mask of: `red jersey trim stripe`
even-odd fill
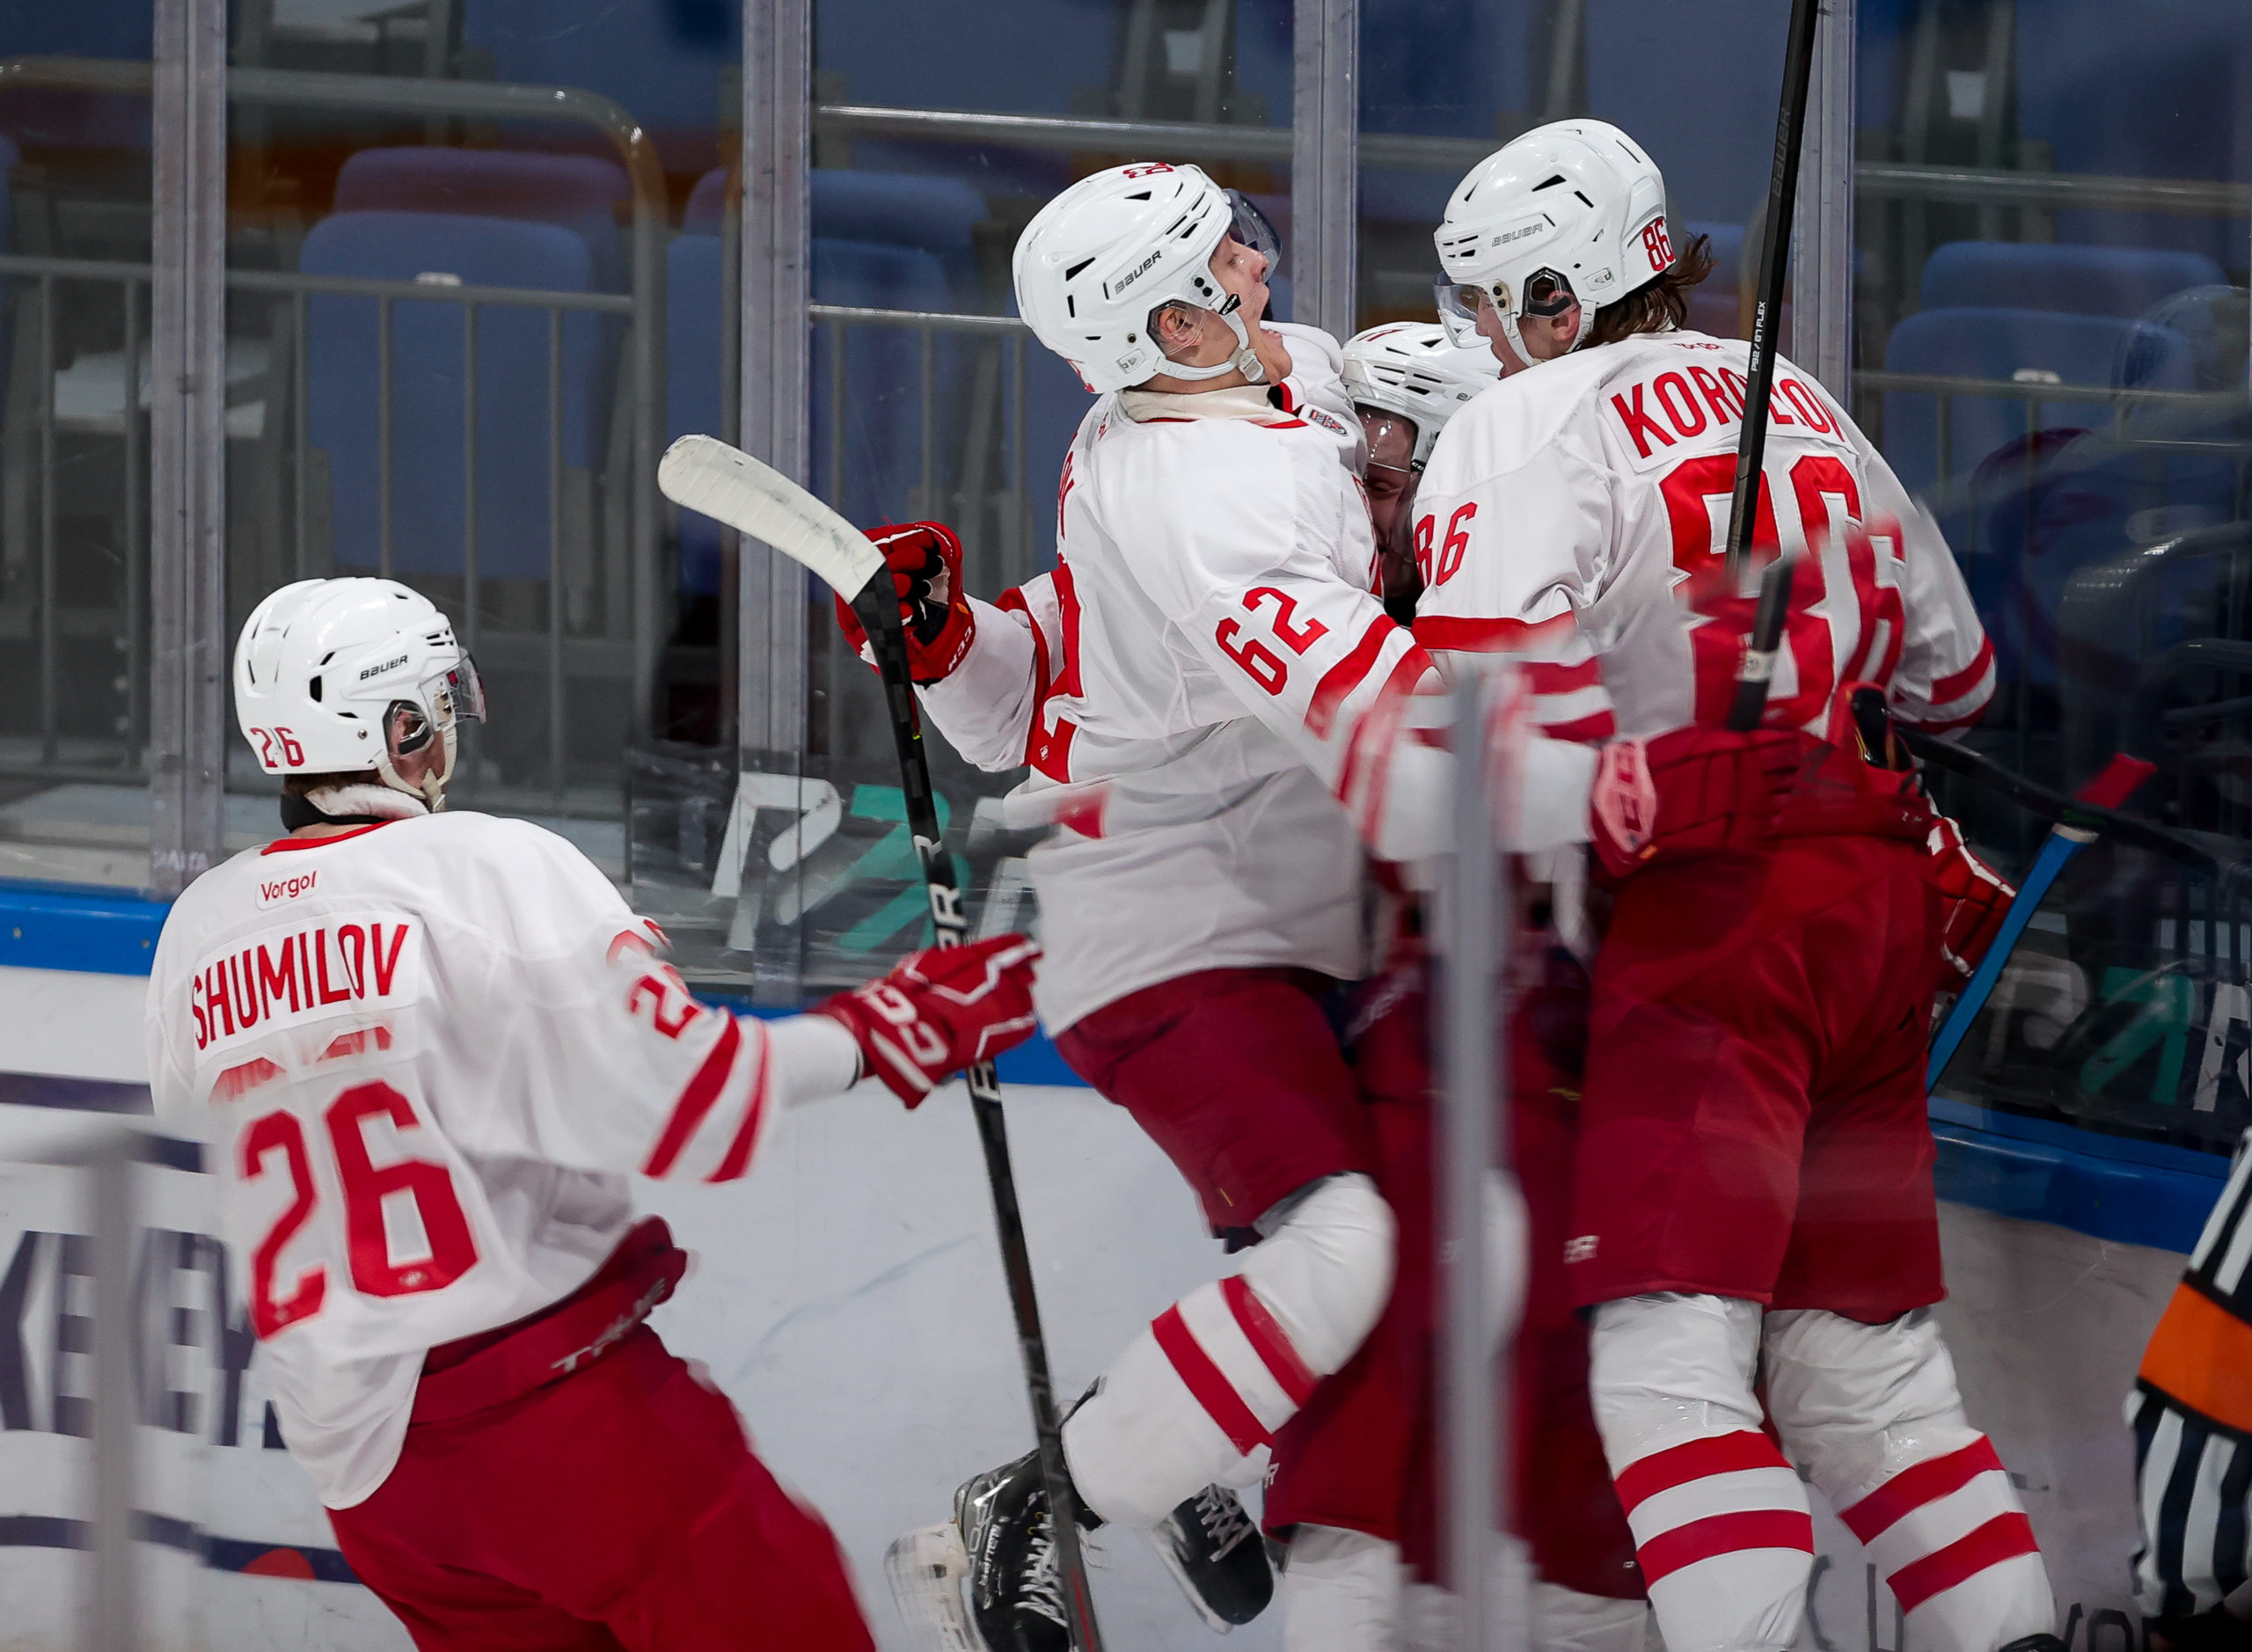
[[[660,1139],[642,1172],[654,1179],[667,1175],[722,1093],[742,1042],[740,1025],[734,1014],[721,1012],[726,1024],[710,1053],[684,1089]]]
[[[300,838],[287,837],[271,842],[262,849],[261,854],[269,855],[274,853],[308,850],[329,845],[372,832],[394,822],[388,819],[364,824],[349,830],[317,837]]]
[[[1597,744],[1609,740],[1618,732],[1614,713],[1605,711],[1563,723],[1556,724],[1536,723],[1539,732],[1549,739],[1576,743]]]
[[[1242,1276],[1229,1276],[1221,1282],[1222,1294],[1245,1335],[1295,1408],[1305,1406],[1320,1379],[1304,1362],[1287,1335]]]
[[[1239,1455],[1248,1455],[1260,1445],[1271,1444],[1271,1436],[1195,1338],[1175,1305],[1152,1323],[1152,1334],[1192,1395],[1232,1442]]]
[[[1781,1549],[1813,1553],[1811,1515],[1795,1510],[1766,1509],[1720,1514],[1689,1522],[1662,1533],[1638,1546],[1637,1555],[1647,1587],[1686,1567],[1728,1553],[1757,1549]]]
[[[1841,1519],[1861,1542],[1868,1545],[1874,1538],[1919,1508],[1963,1488],[1981,1474],[2004,1469],[1989,1439],[1985,1436],[1951,1453],[1913,1465],[1891,1477],[1865,1497],[1840,1512]]]
[[[1602,685],[1601,662],[1591,657],[1584,661],[1568,664],[1544,662],[1528,662],[1522,666],[1529,691],[1535,695],[1559,695]]]
[[[761,1027],[758,1034],[757,1069],[752,1083],[743,1120],[719,1166],[706,1180],[714,1183],[734,1180],[743,1174],[759,1135],[770,1093],[771,1070],[771,1041]]]
[[[1993,649],[1991,639],[1982,639],[1980,647],[1971,663],[1960,671],[1936,680],[1933,684],[1930,698],[1934,706],[1942,705],[1959,698],[1977,687],[1992,664]]]
[[[1983,1570],[2022,1555],[2038,1555],[2037,1543],[2026,1514],[2012,1512],[1993,1517],[1956,1541],[1893,1572],[1887,1580],[1903,1612],[1912,1612],[1935,1595],[1963,1583]]]
[[[1398,626],[1388,617],[1378,616],[1349,653],[1319,680],[1304,720],[1308,731],[1318,738],[1327,738],[1332,731],[1338,706],[1366,679]]]
[[[1780,1453],[1765,1434],[1744,1429],[1720,1436],[1698,1438],[1636,1460],[1613,1477],[1622,1507],[1628,1514],[1649,1497],[1700,1479],[1755,1469],[1788,1468]]]
[[[1467,652],[1509,652],[1524,649],[1548,637],[1555,628],[1573,625],[1574,617],[1568,612],[1537,623],[1508,618],[1435,616],[1417,617],[1414,628],[1417,641],[1426,648]]]

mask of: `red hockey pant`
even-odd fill
[[[399,1617],[422,1652],[720,1652],[759,1646],[807,1652],[874,1652],[838,1548],[823,1522],[785,1492],[753,1453],[734,1408],[644,1325],[610,1354],[567,1378],[465,1418],[411,1426],[398,1465],[370,1499],[330,1514],[342,1551],[358,1575]]]

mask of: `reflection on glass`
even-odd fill
[[[0,877],[144,886],[150,803],[142,771],[148,735],[148,485],[151,120],[146,81],[119,86],[117,72],[151,55],[151,10],[145,4],[11,9],[0,19],[0,61],[28,60],[0,91]]]
[[[811,486],[859,524],[940,519],[961,537],[967,590],[988,601],[1053,565],[1054,503],[1064,451],[1092,398],[1072,373],[1016,321],[1010,260],[1019,234],[1041,206],[1079,176],[1132,158],[1194,161],[1249,197],[1288,243],[1292,12],[1284,0],[980,0],[968,7],[904,9],[868,0],[823,0],[816,5],[811,281],[814,316]],[[781,1001],[859,978],[927,932],[878,685],[834,627],[826,591],[814,591],[805,790],[778,772],[744,776],[741,801],[712,828],[722,879],[742,892],[724,953],[708,964]],[[1020,857],[1038,834],[1003,830],[994,804],[1021,774],[984,774],[933,739],[929,754],[974,925],[991,931],[1034,922]],[[1181,122],[1197,128],[1128,152],[1071,122]],[[952,131],[929,111],[1006,116],[1036,123]],[[1278,281],[1276,311],[1287,317],[1287,281]]]
[[[1369,0],[1361,7],[1362,167],[1358,319],[1363,327],[1386,320],[1430,321],[1430,278],[1437,267],[1430,239],[1450,189],[1481,158],[1522,132],[1546,121],[1588,114],[1619,125],[1647,150],[1668,179],[1670,226],[1678,245],[1699,234],[1709,237],[1717,267],[1693,298],[1689,326],[1717,336],[1748,337],[1754,270],[1742,258],[1746,241],[1755,249],[1770,170],[1788,7],[1785,0],[1733,0],[1700,6],[1693,27],[1661,0]]]
[[[387,574],[423,591],[450,614],[490,687],[491,720],[464,739],[458,804],[536,818],[568,836],[621,881],[629,875],[628,800],[641,772],[662,791],[675,771],[732,745],[733,545],[674,518],[654,495],[653,461],[668,435],[690,428],[730,435],[736,201],[727,164],[738,148],[740,30],[735,10],[650,0],[494,0],[409,9],[346,0],[237,0],[232,18],[237,76],[230,116],[229,355],[252,366],[241,398],[260,415],[230,448],[228,603],[231,624],[275,585],[300,577]],[[253,795],[269,787],[231,750],[230,786]]]
[[[1856,255],[1856,414],[1941,524],[1969,577],[1994,645],[1999,686],[1992,709],[1962,741],[1992,769],[1944,778],[1943,795],[2000,866],[2022,874],[2049,828],[2044,812],[2001,789],[2000,772],[2070,793],[2124,749],[2159,765],[2126,808],[2156,830],[2107,834],[2061,877],[1941,1084],[1942,1104],[2070,1122],[2155,1143],[2225,1149],[2252,1117],[2246,1069],[2252,932],[2241,873],[2252,805],[2241,775],[2252,647],[2252,535],[2246,525],[2248,183],[2239,64],[2252,48],[2252,15],[2225,3],[2171,5],[2155,30],[2090,5],[2025,8],[1994,3],[1862,10],[1859,43],[1860,181]]]

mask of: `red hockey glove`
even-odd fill
[[[1039,946],[1023,935],[1011,934],[948,949],[932,948],[910,954],[882,977],[823,1002],[815,1010],[843,1023],[852,1033],[862,1051],[863,1075],[880,1078],[910,1109],[950,1074],[1024,1042],[1036,1027],[1030,991]]]
[[[912,679],[920,685],[939,682],[957,669],[975,637],[975,618],[962,589],[961,544],[952,530],[935,522],[876,527],[867,536],[884,555],[900,604]],[[836,600],[839,625],[857,653],[866,646],[866,628],[841,596]]]
[[[1934,825],[1927,840],[1927,875],[1942,896],[1945,916],[1941,953],[1945,965],[1960,981],[1967,981],[1974,973],[1999,931],[2017,891],[1968,849],[1957,822],[1941,815]]]
[[[1603,747],[1590,804],[1593,844],[1602,865],[1612,876],[1622,876],[1657,859],[1757,848],[1770,837],[1780,802],[1799,771],[1803,741],[1792,730],[1761,730],[1744,733],[1689,727],[1648,740],[1618,740]]]

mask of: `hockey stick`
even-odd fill
[[[1761,246],[1759,271],[1726,554],[1726,576],[1730,592],[1739,589],[1754,531],[1791,230],[1810,81],[1819,0],[1794,0],[1788,40],[1783,88]],[[1788,612],[1796,557],[1780,554],[1762,578],[1753,630],[1742,660],[1727,727],[1738,732],[1756,728],[1761,720]]]
[[[2014,898],[1998,933],[1933,1041],[1927,1062],[1927,1092],[1933,1090],[1966,1033],[1990,996],[2016,945],[2046,894],[2066,866],[2098,836],[2098,820],[2067,805],[2052,828]],[[2153,764],[2122,752],[2114,756],[2106,768],[2076,793],[2073,801],[2106,811],[2117,808],[2155,770]]]
[[[923,868],[939,947],[964,944],[969,932],[950,861],[941,851],[939,824],[896,599],[883,556],[868,539],[834,510],[770,467],[711,436],[691,435],[671,443],[659,465],[658,486],[668,497],[775,548],[815,573],[848,602],[866,628],[883,684],[903,781],[907,823]],[[966,1079],[984,1151],[1005,1270],[1025,1371],[1072,1643],[1078,1652],[1100,1652],[1038,1304],[1011,1159],[1001,1095],[993,1064],[983,1061],[968,1070]]]

